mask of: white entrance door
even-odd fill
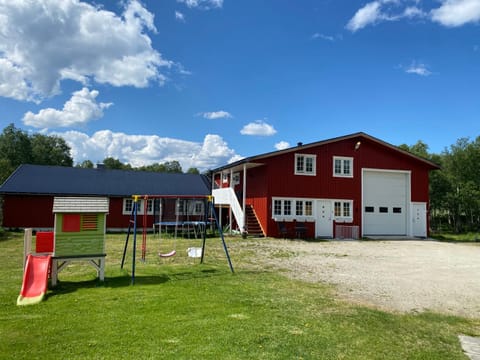
[[[412,235],[416,237],[427,237],[427,228],[426,213],[427,215],[426,207],[426,203],[413,203],[412,206]]]
[[[333,222],[332,205],[331,201],[327,200],[318,200],[316,203],[316,226],[315,235],[316,237],[331,238],[333,237]]]

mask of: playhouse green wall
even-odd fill
[[[64,227],[65,214],[56,214],[55,256],[84,256],[104,254],[105,252],[105,224],[106,214],[94,214],[97,218],[97,224],[96,228],[83,229],[83,214],[80,214],[81,218],[81,227],[80,231],[63,231]]]

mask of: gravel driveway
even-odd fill
[[[480,318],[480,244],[455,244],[427,240],[419,241],[346,241],[312,242],[281,240],[259,240],[257,245],[272,256],[261,256],[258,261],[262,258],[270,265],[284,270],[293,278],[314,282],[321,281],[335,285],[338,296],[343,299],[389,311],[410,312],[419,312],[427,310],[473,318]],[[281,256],[282,252],[287,252],[288,256]]]

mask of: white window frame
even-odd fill
[[[177,215],[204,215],[204,202],[201,200],[181,199],[177,199],[175,208],[176,214]],[[185,204],[188,204],[188,209],[185,209]]]
[[[234,174],[233,172],[232,185],[239,185],[240,183],[240,172],[235,172]]]
[[[297,175],[312,176],[316,176],[316,155],[312,154],[295,154],[294,169],[294,174]],[[312,169],[308,171],[306,170],[307,159],[311,161],[312,165]],[[299,169],[298,165],[299,159],[303,159],[303,165]]]
[[[337,222],[353,222],[353,200],[333,200],[333,208],[334,220]],[[336,207],[339,203],[341,215],[337,215],[335,209],[336,211]],[[347,205],[349,213],[350,214],[346,214],[346,205]]]
[[[122,210],[122,214],[125,215],[130,215],[132,211],[133,207],[133,198],[125,198],[123,199]],[[147,215],[153,215],[154,213],[154,199],[148,199],[147,210]],[[139,202],[137,210],[137,215],[143,215],[144,213],[144,199],[139,199],[138,202]],[[126,205],[129,204],[128,206]]]
[[[295,219],[299,219],[313,221],[315,216],[314,211],[314,206],[315,200],[308,198],[292,198],[272,197],[272,219],[277,220],[293,221]],[[307,207],[310,213],[311,214],[307,215]],[[286,214],[285,209],[289,210]],[[281,206],[275,206],[276,203]],[[300,203],[301,207],[297,207]],[[280,209],[280,212],[277,211]]]
[[[222,183],[228,183],[229,175],[228,173],[222,173]]]
[[[354,161],[353,157],[334,156],[333,159],[333,177],[353,178],[353,172]],[[341,164],[340,169],[340,173],[336,172],[336,161],[340,161]],[[349,172],[347,173],[345,172],[346,168],[345,163],[349,163]]]

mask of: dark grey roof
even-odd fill
[[[55,166],[29,165],[20,165],[11,175],[0,188],[0,193],[7,194],[37,194],[97,196],[129,196],[134,194],[143,195],[176,195],[197,196],[210,195],[211,191],[208,179],[203,175],[136,171],[100,169],[90,169]]]
[[[226,169],[237,168],[241,165],[251,163],[260,163],[263,159],[279,155],[291,152],[295,152],[302,148],[302,150],[331,143],[342,141],[349,139],[361,138],[366,139],[395,151],[425,164],[432,169],[440,169],[440,166],[429,160],[420,157],[398,147],[390,144],[372,136],[362,132],[358,132],[352,134],[306,144],[300,143],[296,146],[281,150],[260,154],[255,156],[247,157],[237,161],[212,170],[214,172],[222,171]]]

